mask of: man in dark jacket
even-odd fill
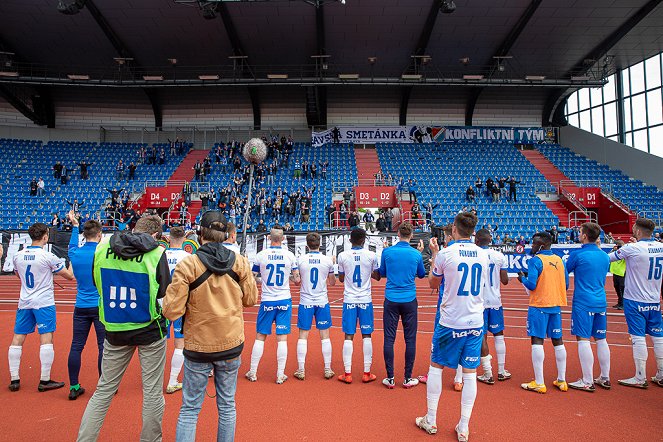
[[[95,392],[88,403],[80,425],[77,441],[96,441],[108,409],[135,351],[138,350],[142,372],[143,398],[141,441],[156,441],[162,439],[162,421],[165,404],[163,393],[163,381],[166,356],[166,322],[157,299],[162,299],[171,280],[165,249],[158,246],[157,240],[161,235],[161,219],[155,216],[145,216],[138,221],[132,233],[116,233],[107,241],[103,241],[97,246],[94,257],[93,271],[94,283],[100,293],[99,318],[106,328],[102,365],[102,373]]]

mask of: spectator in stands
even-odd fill
[[[329,225],[329,227],[333,227],[334,225],[334,219],[333,221],[332,216],[336,211],[336,207],[332,201],[325,209],[326,216],[325,219],[325,225]]]
[[[67,185],[69,181],[69,174],[68,176],[69,169],[66,168],[66,166],[62,165],[62,168],[60,174],[60,179],[61,185]]]
[[[493,244],[496,245],[501,245],[503,244],[502,239],[500,235],[495,235],[497,236],[493,237]]]
[[[483,182],[478,176],[475,182],[475,185],[476,191],[480,193],[483,186]]]
[[[473,187],[470,185],[466,191],[466,201],[470,202],[474,202],[475,200],[476,193]]]
[[[84,160],[77,164],[80,168],[80,179],[85,180],[89,179],[89,167],[93,165],[93,163],[90,163]]]
[[[119,161],[116,167],[116,177],[117,181],[120,181],[124,180],[124,168],[125,170],[124,164],[122,160],[119,160]]]
[[[41,176],[37,182],[37,196],[44,196],[45,192],[45,183]]]
[[[359,227],[360,221],[358,214],[356,211],[352,211],[348,217],[348,224],[351,230]]]
[[[408,179],[408,189],[410,202],[417,201],[417,194],[418,188],[417,181],[415,180],[410,179],[409,181]]]
[[[258,224],[256,228],[256,232],[259,233],[263,233],[267,231],[267,227],[264,223],[264,219],[260,219]]]
[[[504,234],[503,243],[506,245],[512,245],[516,243],[516,241],[508,234],[510,233],[506,233]]]
[[[352,196],[352,193],[346,188],[343,193],[343,198],[346,208],[349,208]]]
[[[286,223],[283,230],[285,232],[290,232],[294,231],[294,230],[293,226],[289,223]]]
[[[161,148],[159,153],[159,157],[158,164],[160,165],[164,165],[166,161],[166,156],[165,149]]]
[[[611,232],[608,232],[604,237],[604,241],[602,241],[606,244],[615,244],[616,242]]]
[[[389,208],[387,208],[384,213],[386,227],[388,232],[392,230],[393,215],[394,217],[393,209]]]
[[[316,179],[317,179],[317,170],[318,168],[314,162],[312,162],[310,166],[310,168],[311,178]]]
[[[552,226],[552,228],[544,231],[548,232],[551,236],[552,240],[552,244],[558,244],[559,236],[560,231],[557,228],[557,226]]]
[[[511,176],[508,181],[509,187],[509,196],[508,198],[510,202],[513,198],[513,202],[517,202],[517,195],[516,185],[521,183],[522,182],[516,180],[515,177]]]
[[[411,216],[412,224],[415,228],[419,226],[421,218],[420,212],[420,208],[419,204],[415,202],[411,209]]]
[[[486,188],[485,192],[486,196],[491,197],[492,195],[493,186],[495,186],[495,184],[493,180],[489,177],[486,181]]]
[[[518,241],[518,244],[522,246],[524,246],[528,244],[528,242],[523,235],[521,235]]]
[[[500,196],[504,197],[508,196],[506,194],[506,190],[505,183],[507,182],[507,178],[505,177],[499,178],[495,177],[498,181],[498,187],[500,192]]]
[[[303,200],[301,203],[300,208],[301,222],[306,223],[308,223],[310,219],[310,206],[307,200]]]
[[[375,226],[374,222],[375,220],[374,216],[371,212],[370,210],[366,210],[366,211],[362,218],[365,224],[365,230],[367,231],[374,232],[375,230]]]
[[[376,222],[376,228],[378,232],[383,233],[387,231],[387,227],[385,219],[384,214],[380,213]]]
[[[580,241],[580,228],[579,226],[575,226],[569,230],[569,236],[568,238],[570,243],[579,243]]]
[[[53,176],[55,179],[59,179],[60,178],[62,174],[63,166],[60,161],[57,161],[53,166]]]
[[[308,161],[303,161],[302,166],[302,175],[303,179],[308,179],[309,169],[309,165]]]
[[[137,152],[138,158],[137,162],[139,163],[137,164],[144,164],[145,162],[147,152],[146,151],[145,147],[141,146]]]
[[[52,215],[52,219],[50,224],[53,228],[54,227],[59,230],[59,229],[61,225],[61,221],[58,214],[57,213],[53,213]]]
[[[179,207],[180,221],[182,226],[184,226],[185,225],[187,220],[188,208],[185,202],[182,202],[180,208]]]
[[[491,193],[493,201],[493,202],[498,203],[499,201],[500,196],[501,192],[497,185],[493,184],[492,188],[491,189]]]
[[[323,161],[325,162],[320,162],[318,163],[321,169],[321,176],[323,180],[326,180],[327,178],[327,170],[329,166],[329,161]]]
[[[437,208],[439,204],[437,204],[433,205],[433,204],[429,202],[426,204],[425,211],[425,216],[426,222],[429,226],[432,225],[432,216],[435,208]]]
[[[297,160],[295,161],[294,174],[294,178],[296,179],[300,179],[301,177],[302,170],[301,169],[301,164],[299,160]]]
[[[134,180],[135,178],[135,174],[137,167],[133,162],[131,162],[128,167],[128,179],[130,180]]]
[[[74,213],[78,214],[80,213],[80,209],[85,206],[85,200],[83,200],[80,204],[77,199],[74,199],[72,203],[71,201],[65,199],[66,202],[70,205],[71,209]]]
[[[339,207],[338,223],[333,227],[343,227],[347,226],[347,207],[345,203],[342,203]]]

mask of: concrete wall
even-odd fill
[[[568,126],[560,128],[560,144],[561,144],[586,157],[620,170],[632,177],[663,190],[663,158],[652,155],[572,126]]]
[[[392,87],[378,87],[370,88],[355,86],[344,86],[342,87],[332,87],[328,89],[327,98],[327,122],[329,127],[336,125],[392,125],[398,125],[400,104],[400,89]]]
[[[440,88],[418,87],[413,87],[408,105],[407,124],[422,125],[465,125],[465,108],[468,92],[464,89],[456,89],[445,87]]]
[[[547,95],[546,90],[520,87],[487,87],[482,92],[476,104],[473,116],[473,125],[480,126],[541,126],[543,108]]]
[[[19,127],[32,126],[33,124],[31,120],[26,117],[17,110],[10,104],[1,97],[0,98],[0,126],[10,126]]]

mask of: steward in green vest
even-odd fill
[[[107,241],[102,241],[95,250],[93,271],[94,281],[99,293],[99,316],[106,329],[108,341],[114,345],[145,345],[165,337],[166,321],[162,314],[158,299],[164,296],[171,279],[164,248],[159,247],[155,237],[147,233],[123,233],[117,232]]]
[[[106,339],[103,352],[101,375],[95,392],[88,402],[79,430],[77,442],[96,441],[109,408],[134,353],[138,352],[142,375],[141,379],[143,392],[141,441],[162,441],[162,422],[165,405],[163,394],[163,380],[166,357],[166,320],[162,315],[158,299],[163,297],[171,280],[165,249],[157,245],[162,231],[162,220],[156,216],[144,216],[138,220],[132,233],[116,233],[108,240],[102,240],[95,250],[93,266],[94,283],[99,293],[99,318],[106,328]],[[125,435],[129,440],[137,440],[137,435]]]

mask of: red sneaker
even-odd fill
[[[375,381],[377,377],[376,376],[376,375],[369,372],[365,372],[362,377],[362,381],[363,383],[367,383]]]
[[[339,375],[337,379],[342,382],[349,384],[352,383],[352,376],[350,373],[347,373]]]

